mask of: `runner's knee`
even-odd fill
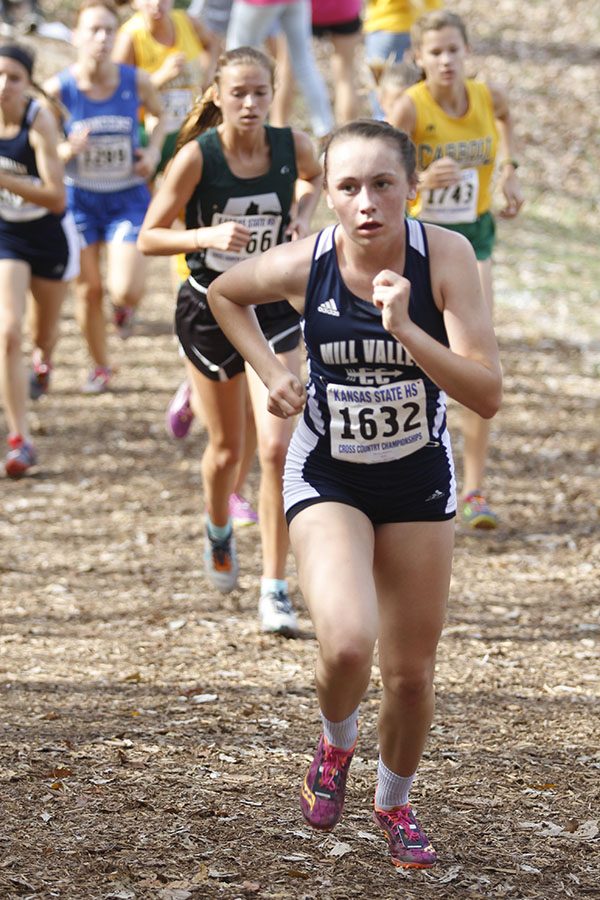
[[[348,631],[350,632],[329,636],[324,639],[319,635],[319,643],[321,660],[326,669],[332,674],[353,676],[359,671],[371,667],[374,643],[366,634]]]
[[[91,282],[86,282],[82,283],[78,286],[77,293],[80,302],[88,306],[96,307],[101,305],[103,297],[102,285],[100,281],[95,281]]]
[[[218,443],[211,442],[210,447],[210,460],[213,471],[217,472],[223,472],[239,465],[242,457],[242,446],[239,442],[229,443],[220,442]]]
[[[429,696],[433,685],[433,666],[421,666],[417,664],[415,668],[391,667],[381,666],[381,676],[385,691],[404,706],[416,706]]]
[[[10,317],[0,318],[0,343],[2,350],[2,354],[5,356],[16,352],[20,353],[23,335],[22,325],[17,318]]]
[[[259,436],[259,455],[262,469],[268,468],[282,474],[284,467],[289,441],[277,435],[271,436]]]

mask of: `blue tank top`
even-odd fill
[[[318,233],[307,287],[303,326],[309,366],[308,397],[304,413],[304,421],[317,437],[330,436],[331,455],[336,459],[359,463],[380,463],[398,460],[425,447],[439,444],[446,427],[446,396],[414,361],[402,345],[383,328],[380,311],[370,303],[354,295],[345,284],[339,270],[334,240],[335,226],[330,226]],[[411,319],[432,337],[448,347],[448,340],[442,315],[436,306],[432,293],[426,232],[421,222],[406,218],[406,260],[403,274],[411,283],[409,310]]]
[[[16,136],[12,138],[0,138],[0,169],[12,175],[17,175],[34,183],[41,184],[35,158],[35,153],[29,142],[29,130],[40,108],[39,102],[31,98],[26,107],[20,129]],[[51,214],[47,208],[26,201],[20,196],[5,189],[0,189],[0,219],[9,222],[23,222],[36,220]]]
[[[86,129],[89,133],[87,148],[66,164],[66,184],[91,191],[104,193],[122,190],[144,183],[144,179],[132,170],[136,161],[135,152],[139,148],[138,123],[140,102],[137,91],[135,67],[121,64],[119,68],[120,79],[119,84],[112,96],[104,100],[92,100],[79,89],[70,68],[59,73],[60,95],[61,101],[70,114],[65,126],[67,136],[76,131]]]

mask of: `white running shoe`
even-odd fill
[[[112,372],[109,368],[102,366],[98,366],[91,370],[82,388],[82,392],[86,394],[101,394],[109,391],[109,384],[112,376]]]
[[[229,593],[236,587],[239,569],[233,528],[226,538],[219,540],[213,540],[206,529],[205,536],[205,547],[204,554],[205,574],[207,578],[216,589],[223,593]]]
[[[286,590],[270,591],[261,594],[259,602],[259,614],[262,632],[275,633],[290,638],[298,636],[298,627],[297,618],[290,598]]]

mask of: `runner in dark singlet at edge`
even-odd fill
[[[206,515],[205,571],[213,586],[226,593],[237,584],[238,562],[228,506],[243,449],[246,416],[245,407],[244,360],[222,333],[206,304],[207,287],[219,274],[241,260],[259,255],[273,245],[307,235],[311,216],[318,201],[322,175],[309,136],[296,130],[265,125],[273,94],[274,71],[271,59],[253,48],[242,47],[221,55],[214,83],[190,114],[179,135],[180,147],[148,210],[139,240],[143,253],[168,255],[184,251],[191,274],[179,291],[175,326],[185,357],[188,378],[201,403],[209,438],[202,462]],[[285,577],[288,537],[282,502],[282,473],[293,425],[266,413],[264,387],[253,371],[247,369],[247,380],[255,416],[261,469],[259,515],[263,556],[263,570],[259,606],[262,630],[294,636],[298,628]],[[300,373],[299,316],[285,301],[262,311],[261,326],[274,351],[293,371]],[[184,206],[186,231],[170,228]]]

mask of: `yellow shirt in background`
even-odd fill
[[[367,32],[384,31],[400,33],[409,32],[414,22],[422,15],[431,10],[443,7],[442,0],[402,0],[367,0],[364,15],[363,30]]]
[[[196,96],[201,92],[202,70],[198,57],[204,49],[188,16],[184,10],[172,10],[169,14],[175,30],[175,43],[171,46],[167,46],[157,41],[149,31],[141,13],[136,13],[121,26],[121,30],[129,34],[132,41],[136,65],[151,75],[161,67],[169,55],[182,52],[186,59],[186,65],[179,75],[160,89],[160,93],[166,113],[166,133],[170,134],[177,131],[190,109]]]
[[[424,81],[409,87],[405,93],[413,100],[416,111],[416,123],[412,138],[417,150],[417,169],[422,172],[433,162],[445,156],[450,157],[457,161],[463,171],[463,179],[459,185],[450,189],[437,188],[420,193],[410,208],[411,215],[440,224],[471,222],[490,209],[492,201],[492,181],[498,142],[498,136],[491,93],[487,84],[468,78],[465,83],[468,97],[468,109],[463,117],[451,117],[437,104]]]

